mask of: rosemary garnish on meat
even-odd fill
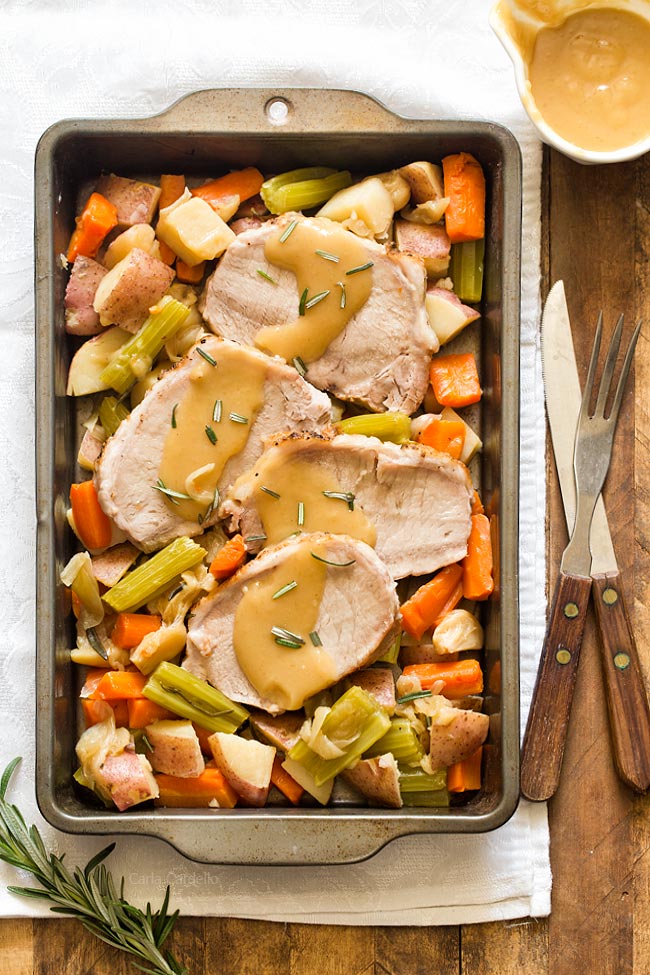
[[[304,502],[299,501],[297,511],[297,523],[299,527],[303,527],[304,523],[304,513],[305,509],[304,506]]]
[[[211,366],[215,367],[217,366],[217,362],[210,354],[205,351],[199,346],[197,346],[196,350]]]
[[[350,511],[354,510],[355,495],[351,492],[322,491],[324,496],[331,499],[338,499],[346,502]]]
[[[291,582],[285,585],[275,592],[272,596],[273,600],[277,599],[291,591],[297,587],[298,583],[294,579]]]
[[[312,631],[309,635],[311,641],[314,646],[318,647],[322,646],[322,642],[319,635],[317,631]]]
[[[429,690],[422,690],[409,693],[399,698],[395,703],[399,705],[418,699],[432,696],[432,692]]]
[[[330,290],[326,290],[317,294],[312,298],[307,301],[304,306],[307,311],[323,300],[330,294]]]
[[[160,910],[153,912],[149,903],[144,911],[124,899],[124,881],[117,887],[110,872],[103,863],[117,845],[113,842],[95,855],[84,868],[76,867],[72,872],[64,865],[63,858],[48,851],[36,826],[27,826],[20,810],[6,800],[6,792],[11,778],[20,759],[16,758],[5,769],[0,780],[0,859],[18,869],[32,875],[40,886],[36,887],[9,886],[8,891],[19,896],[49,901],[53,912],[77,918],[87,930],[109,945],[138,958],[138,967],[152,975],[188,975],[188,969],[179,963],[170,952],[163,952],[163,946],[177,921],[178,913],[168,914],[170,891],[168,886]]]
[[[208,438],[213,445],[217,443],[217,436],[215,432],[210,425],[205,425],[205,432]]]
[[[245,536],[244,540],[247,544],[249,542],[262,541],[267,541],[267,534],[257,534],[255,535],[251,535]]]
[[[306,376],[307,368],[304,362],[300,356],[295,356],[292,361],[295,368],[298,373],[303,377]]]
[[[244,424],[248,424],[248,418],[236,412],[229,412],[229,419],[233,422]]]
[[[216,399],[214,405],[212,415],[213,422],[218,423],[221,421],[222,411],[222,399]]]
[[[305,316],[305,307],[307,299],[308,294],[308,290],[309,289],[305,288],[302,293],[300,298],[299,305],[299,316]]]
[[[315,254],[331,262],[337,263],[341,260],[338,256],[324,250],[316,249]]]
[[[282,627],[275,626],[271,628],[271,634],[275,637],[275,642],[280,645],[298,649],[304,645],[305,641],[301,636],[290,631]]]
[[[272,284],[277,286],[278,282],[271,276],[267,272],[262,269],[258,268],[257,270],[257,274],[264,279]]]
[[[341,289],[340,304],[340,308],[343,309],[346,307],[346,297],[345,282],[337,282],[337,287],[338,285]]]
[[[354,274],[368,269],[374,266],[374,262],[370,261],[365,264],[355,267],[345,272],[346,276],[349,276]]]
[[[177,427],[176,416],[176,410],[178,406],[177,402],[173,407],[171,417],[171,427],[174,429],[178,428]]]
[[[260,486],[260,490],[267,494],[276,499],[280,499],[281,495],[280,494],[265,486]]]
[[[179,492],[167,487],[162,480],[159,477],[153,488],[168,497],[174,504],[178,504],[180,500],[192,500],[189,494]]]
[[[297,225],[298,221],[294,219],[287,227],[282,234],[279,239],[279,243],[284,243],[288,238],[291,234]]]
[[[312,551],[310,553],[313,558],[328,565],[336,567],[347,567],[355,563],[357,559],[353,559],[341,563],[332,561],[320,556]]]

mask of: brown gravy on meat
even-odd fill
[[[376,529],[345,485],[337,482],[330,472],[305,459],[295,458],[275,464],[272,451],[269,457],[263,457],[259,465],[254,496],[254,502],[267,537],[265,544],[274,544],[297,532],[325,531],[337,534],[346,534],[374,546],[376,542]]]
[[[257,334],[254,343],[263,351],[280,356],[290,363],[298,357],[307,363],[317,360],[367,300],[372,287],[372,267],[362,242],[351,232],[316,219],[297,219],[289,235],[290,222],[278,228],[265,244],[265,256],[268,263],[295,272],[301,313],[294,322],[261,328]]]
[[[632,12],[619,9],[592,8],[574,13],[558,26],[543,27],[537,35],[529,65],[530,92],[542,117],[558,134],[570,142],[587,150],[612,151],[632,145],[650,133],[650,23]]]
[[[263,403],[266,366],[263,362],[252,361],[245,351],[220,343],[211,343],[198,347],[192,353],[193,366],[189,391],[172,409],[158,474],[160,485],[185,497],[165,496],[167,501],[181,517],[190,520],[203,520],[213,508],[218,481],[228,460],[243,449],[256,416]],[[215,361],[215,365],[202,356],[199,349]]]
[[[244,674],[259,694],[285,710],[295,710],[301,707],[306,699],[334,682],[336,674],[332,659],[319,642],[316,630],[327,574],[327,565],[313,557],[312,552],[327,559],[327,550],[324,545],[307,540],[297,546],[291,558],[257,578],[246,586],[236,611],[233,640],[236,657]],[[273,627],[290,634],[284,646],[272,632]],[[295,582],[295,586],[282,593],[283,589]]]

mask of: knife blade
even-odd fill
[[[592,592],[596,614],[615,765],[622,780],[635,791],[644,792],[650,787],[650,712],[633,633],[625,605],[619,570],[601,494],[594,511],[590,533]],[[568,530],[572,531],[575,520],[576,494],[573,466],[574,438],[581,401],[581,392],[563,281],[557,281],[549,293],[542,318],[542,362],[547,412]]]

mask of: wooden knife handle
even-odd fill
[[[552,604],[522,749],[521,766],[521,790],[524,796],[533,801],[546,800],[554,794],[558,786],[579,659],[591,588],[591,579],[570,575],[560,572]]]
[[[615,765],[622,780],[636,792],[646,792],[650,787],[650,710],[639,662],[634,638],[623,596],[619,572],[596,574],[593,579],[594,602],[601,638],[601,650]]]

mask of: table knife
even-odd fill
[[[598,626],[615,765],[622,780],[635,791],[644,792],[650,787],[650,712],[634,639],[625,605],[619,571],[601,495],[594,511],[590,533],[592,591]],[[576,496],[573,462],[575,432],[582,399],[563,282],[558,280],[549,293],[542,320],[542,357],[547,413],[567,524],[570,533],[575,522]],[[548,655],[547,666],[555,670],[556,686],[562,690],[548,706],[557,712],[548,716],[549,735],[553,720],[568,721],[579,653],[558,643]],[[571,604],[577,609],[575,617],[568,618],[565,633],[568,643],[575,640],[578,652],[583,631],[591,581],[586,579],[575,583],[575,592],[560,594],[564,606]],[[543,786],[530,778],[522,764],[522,791],[532,799],[550,798],[557,786],[562,754]]]

